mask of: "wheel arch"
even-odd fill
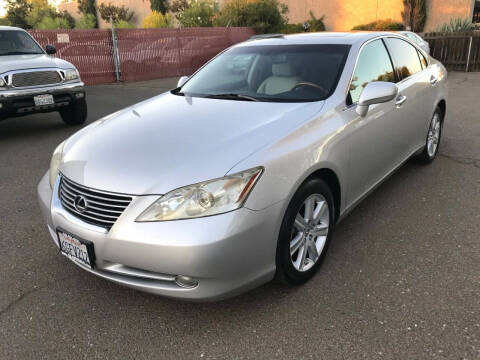
[[[332,192],[334,198],[335,216],[335,221],[339,220],[342,197],[341,185],[339,178],[335,171],[326,167],[324,167],[316,170],[307,177],[302,184],[312,178],[319,178],[325,181],[329,187]]]
[[[443,122],[446,116],[446,103],[445,99],[441,99],[438,103],[437,106],[442,112],[442,122]]]

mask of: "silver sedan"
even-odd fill
[[[303,284],[319,270],[333,236],[334,226],[373,189],[410,158],[424,165],[432,162],[437,154],[447,105],[447,73],[443,66],[406,37],[392,33],[324,33],[265,37],[244,42],[225,50],[190,77],[182,77],[176,89],[114,113],[87,126],[60,144],[53,153],[50,168],[38,185],[39,202],[51,237],[61,253],[88,272],[129,287],[166,296],[194,300],[214,300],[232,296],[257,286],[276,277],[287,284]]]

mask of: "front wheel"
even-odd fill
[[[281,282],[294,285],[302,284],[312,277],[318,270],[326,254],[332,233],[335,217],[333,195],[327,184],[319,178],[313,178],[306,181],[299,189],[292,199],[286,211],[282,224],[277,247],[276,265],[277,269],[276,276]]]
[[[437,107],[432,117],[426,139],[426,143],[421,153],[414,157],[414,161],[421,164],[428,164],[432,162],[435,158],[437,154],[440,143],[441,136],[442,130],[442,111]]]
[[[70,105],[67,107],[60,109],[60,114],[63,121],[68,125],[78,125],[82,124],[86,121],[87,117],[87,104],[85,98],[83,98]]]

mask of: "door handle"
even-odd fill
[[[397,108],[399,108],[406,102],[407,98],[407,97],[403,95],[399,95],[396,100],[395,104]]]
[[[438,80],[433,74],[430,79],[430,83],[432,86],[436,84]]]

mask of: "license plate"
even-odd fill
[[[77,238],[73,235],[67,233],[61,230],[57,231],[58,236],[60,249],[62,254],[66,256],[70,259],[85,265],[93,269],[94,252],[93,251],[93,244]]]
[[[35,106],[49,105],[54,104],[54,102],[53,95],[45,94],[46,95],[42,95],[34,96],[34,100]]]

